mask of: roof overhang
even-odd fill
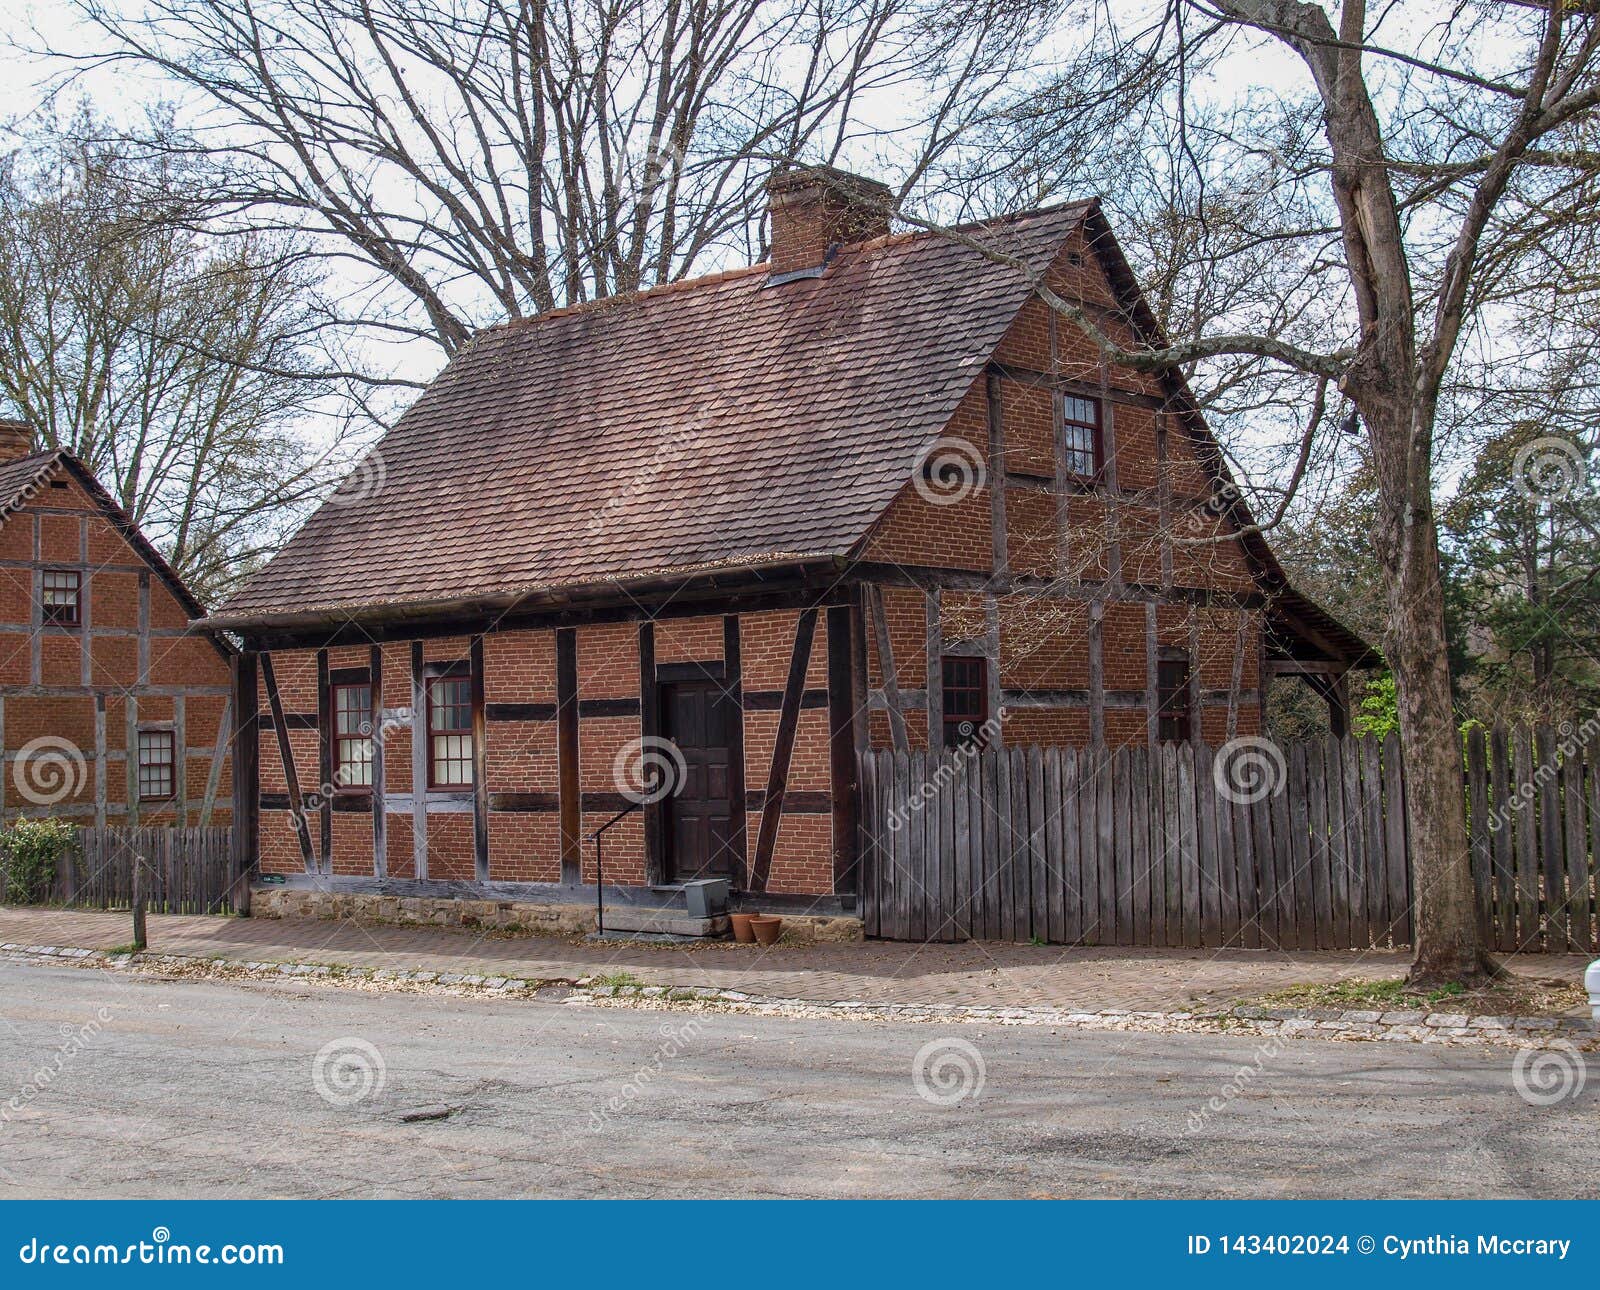
[[[398,601],[288,612],[217,615],[195,620],[191,625],[203,631],[236,633],[257,647],[347,643],[497,629],[558,626],[568,622],[650,617],[675,617],[714,611],[713,604],[733,596],[755,608],[776,608],[805,599],[813,603],[845,585],[846,560],[832,555],[770,558],[732,566],[643,575],[631,578],[486,594]]]

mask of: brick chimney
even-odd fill
[[[35,438],[33,429],[28,423],[20,420],[0,418],[0,465],[30,455],[34,450]]]
[[[778,275],[822,267],[831,248],[839,244],[868,240],[888,233],[892,193],[888,185],[827,166],[791,167],[775,172],[766,183],[770,220],[770,273]]]

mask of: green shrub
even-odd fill
[[[47,899],[53,887],[62,858],[78,846],[77,829],[66,821],[21,819],[0,833],[0,873],[4,876],[5,898],[8,903],[21,904],[37,903]]]

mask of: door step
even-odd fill
[[[730,924],[727,916],[694,917],[680,909],[607,908],[604,913],[605,932],[624,932],[696,938],[718,937],[727,934]]]
[[[589,942],[665,945],[681,945],[686,946],[699,945],[712,938],[661,933],[624,931],[614,931],[609,928],[603,933],[590,932],[584,939]]]

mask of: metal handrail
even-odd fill
[[[631,801],[628,806],[618,812],[588,835],[595,845],[596,861],[596,904],[597,920],[596,935],[604,935],[603,913],[603,857],[601,839],[602,834],[625,817],[641,809],[645,803],[641,801]]]

